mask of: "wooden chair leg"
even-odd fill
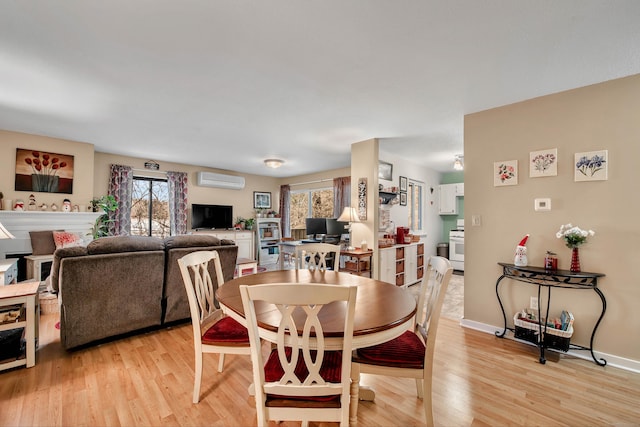
[[[202,374],[202,354],[201,352],[195,355],[195,373],[194,384],[193,399],[193,403],[199,403],[199,397],[201,384]]]
[[[219,355],[218,372],[222,372],[224,367],[224,363],[225,355],[224,353],[220,353]]]

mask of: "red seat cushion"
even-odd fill
[[[360,349],[358,349],[352,360],[357,363],[397,367],[401,368],[424,369],[425,346],[417,335],[411,331],[406,331],[404,334],[390,341],[377,345]]]
[[[341,383],[342,351],[330,351],[324,353],[324,358],[320,370],[320,375],[325,381],[333,383]],[[284,370],[280,363],[277,350],[275,347],[271,352],[264,368],[266,382],[276,382],[280,380],[284,374]],[[274,403],[274,401],[283,399],[292,400],[300,400],[322,402],[336,401],[339,403],[340,395],[303,397],[299,397],[268,395],[268,399],[272,403],[268,406],[280,406]],[[300,381],[304,381],[309,372],[307,368],[301,350],[294,371],[295,375]],[[291,360],[292,349],[288,347],[285,351],[287,359]],[[312,359],[315,359],[316,352],[311,350]]]
[[[204,334],[202,338],[202,344],[221,345],[234,345],[238,346],[243,345],[249,346],[249,338],[247,329],[231,317],[224,317],[209,328]]]

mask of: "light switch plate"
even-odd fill
[[[551,199],[549,198],[538,198],[534,199],[534,207],[535,211],[550,211],[551,209]]]

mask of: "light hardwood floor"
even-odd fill
[[[40,342],[36,367],[0,372],[0,426],[254,426],[256,422],[253,398],[247,395],[247,387],[251,382],[250,358],[240,356],[228,356],[223,374],[216,373],[217,355],[206,356],[201,403],[191,404],[193,381],[193,351],[189,324],[126,338],[74,352],[65,352],[60,345],[58,332],[54,327],[57,315],[42,315]],[[591,362],[565,356],[541,366],[532,347],[460,327],[456,321],[443,318],[438,338],[434,386],[434,411],[436,426],[568,426],[640,425],[640,375],[609,367],[599,367]],[[416,396],[414,381],[364,375],[361,383],[373,386],[377,392],[376,402],[360,402],[358,417],[360,426],[410,426],[423,424],[422,405]],[[300,423],[283,422],[279,426],[288,427]]]

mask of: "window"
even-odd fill
[[[424,213],[423,201],[424,199],[423,192],[424,186],[421,182],[409,180],[407,193],[408,219],[409,229],[415,234],[423,233]]]
[[[131,235],[152,236],[163,238],[170,236],[170,227],[169,204],[168,184],[166,180],[146,177],[134,177],[133,184],[131,216]]]
[[[289,211],[290,223],[292,235],[296,234],[295,230],[301,230],[300,233],[305,229],[305,220],[307,217],[318,218],[333,218],[333,188],[325,188],[323,189],[307,190],[291,192]]]

